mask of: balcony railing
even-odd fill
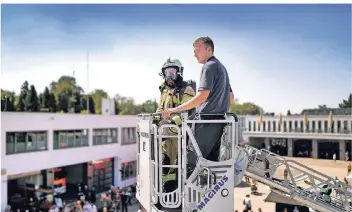
[[[271,131],[267,130],[263,131],[258,130],[254,131],[253,130],[249,131],[248,128],[244,128],[244,132],[249,133],[253,132],[254,133],[260,133],[258,132],[267,133],[313,133],[318,134],[322,133],[337,134],[352,134],[352,130],[344,129],[340,129],[336,131],[333,129],[308,129],[304,130],[303,128],[289,129],[285,128],[281,131]]]

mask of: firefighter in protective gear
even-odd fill
[[[188,101],[195,96],[195,91],[190,84],[190,83],[183,80],[183,67],[181,63],[178,59],[172,59],[170,58],[163,64],[160,75],[163,77],[164,81],[160,86],[159,89],[161,93],[160,100],[156,113],[160,113],[167,108],[173,108],[178,106]],[[178,150],[178,142],[177,138],[168,138],[163,141],[163,163],[166,165],[176,165],[176,158]],[[163,171],[163,181],[165,186],[165,190],[170,190],[173,186],[167,186],[167,182],[176,180],[175,170],[171,169]],[[174,115],[170,118],[171,123],[176,125],[181,126],[182,120],[179,115]],[[177,134],[177,128],[163,128],[165,129],[163,133],[165,135],[173,135]],[[161,121],[161,116],[157,118]],[[166,188],[169,187],[170,189]]]

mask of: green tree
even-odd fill
[[[94,114],[95,114],[95,107],[93,99],[91,95],[82,95],[82,104],[83,110],[88,111],[87,108],[88,104],[87,106],[87,98],[88,96],[89,106],[89,113]]]
[[[77,93],[79,93],[79,98],[80,100],[80,93],[84,92],[81,86],[78,85],[75,78],[71,76],[62,76],[56,81],[51,82],[50,87],[50,91],[54,94],[56,99],[58,103],[57,108],[62,108],[66,109],[61,111],[70,111],[70,110],[75,112],[80,110],[81,105],[79,99],[78,101]],[[63,104],[62,102],[61,104],[60,100],[64,100]],[[61,93],[66,93],[64,94]],[[66,105],[67,102],[67,107]]]
[[[352,108],[352,94],[351,92],[346,100],[344,98],[342,102],[342,103],[339,104],[339,107],[342,108]]]
[[[26,111],[25,102],[26,97],[29,91],[29,86],[28,88],[29,84],[28,81],[26,81],[22,84],[21,89],[21,91],[19,96],[17,105],[16,106],[17,111],[22,112]]]
[[[1,111],[15,111],[15,92],[13,92],[6,90],[1,89]]]
[[[102,114],[102,99],[104,98],[108,98],[108,93],[101,89],[95,89],[91,94],[92,97],[94,102],[95,110],[96,114]]]
[[[145,113],[155,113],[156,110],[158,105],[156,101],[157,100],[148,100],[143,103],[142,104],[142,112]]]
[[[39,95],[39,99],[41,111],[45,111],[52,112],[54,111],[50,108],[51,95],[49,90],[48,87],[45,87],[44,92]]]
[[[49,101],[48,106],[50,112],[56,112],[57,110],[57,108],[55,96],[53,93],[50,93]]]
[[[329,109],[325,104],[323,105],[318,105],[318,109],[321,110],[328,110]]]
[[[61,92],[60,94],[59,92],[58,101],[58,107],[57,105],[58,111],[64,111],[62,112],[67,113],[69,110],[69,97],[67,93],[68,92]]]
[[[76,79],[74,77],[70,76],[61,76],[57,81],[53,81],[50,85],[50,90],[56,95],[57,95],[62,92],[66,91],[70,95],[72,95],[73,91],[83,92],[83,89],[76,83]]]
[[[40,93],[38,96],[40,108],[40,110],[43,110],[44,106],[43,108],[44,101],[43,97],[43,93]]]
[[[31,85],[28,94],[26,95],[25,102],[25,110],[31,112],[35,112],[39,111],[40,107],[39,103],[39,99],[34,85]]]
[[[73,100],[72,105],[71,109],[72,108],[74,113],[79,113],[81,112],[83,108],[82,105],[81,96],[79,92],[74,92],[73,95]]]
[[[115,114],[118,115],[119,115],[120,111],[120,106],[118,101],[115,97],[114,99],[115,109]]]
[[[157,108],[157,103],[153,100],[148,100],[146,101],[141,104],[136,105],[134,106],[135,108],[133,112],[135,113],[132,115],[136,115],[142,113],[155,113],[155,112]]]
[[[46,108],[49,109],[50,105],[50,101],[51,95],[49,90],[48,87],[45,87],[45,88],[42,99],[42,108]]]
[[[127,97],[121,96],[117,94],[116,96],[115,94],[115,98],[118,104],[119,111],[119,115],[132,115],[137,114],[143,109],[140,107],[136,107],[134,99],[130,97]]]
[[[253,103],[247,102],[240,104],[232,104],[230,108],[230,112],[234,113],[238,115],[259,115],[261,112],[264,113],[263,109],[257,105]]]

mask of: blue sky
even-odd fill
[[[351,60],[351,7],[347,5],[2,5],[1,17],[2,31],[2,66],[1,81],[2,87],[18,92],[22,83],[26,80],[35,85],[40,92],[53,80],[62,75],[72,75],[74,69],[78,83],[87,91],[86,58],[86,49],[90,48],[90,64],[89,91],[96,88],[103,88],[112,97],[117,94],[134,97],[138,103],[151,98],[158,98],[158,84],[162,81],[158,75],[161,65],[169,56],[180,58],[185,67],[185,78],[198,81],[201,67],[193,56],[192,42],[199,36],[211,36],[215,43],[215,54],[227,67],[236,96],[241,102],[250,101],[262,106],[266,111],[285,112],[289,109],[294,112],[299,112],[304,108],[313,108],[320,104],[336,107],[342,98],[346,98],[352,89]]]

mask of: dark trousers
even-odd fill
[[[208,160],[213,161],[219,161],[220,148],[221,144],[221,139],[223,132],[224,126],[227,124],[213,123],[204,123],[200,124],[195,124],[195,138],[203,157]],[[187,153],[187,162],[188,168],[187,172],[188,178],[192,174],[197,162],[197,155],[193,148],[188,148],[190,149]],[[188,145],[192,145],[189,139],[188,141]]]
[[[125,204],[121,204],[121,212],[125,212],[123,211],[128,212],[128,208],[127,210],[128,207],[126,202]]]

